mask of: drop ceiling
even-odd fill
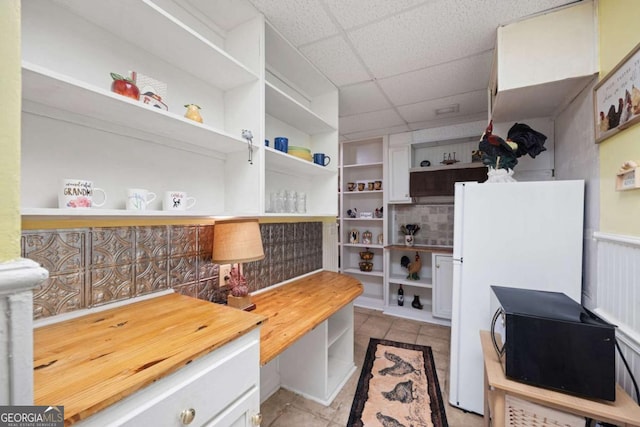
[[[249,0],[253,6],[339,88],[339,131],[341,140],[355,140],[388,134],[464,123],[487,119],[487,88],[494,52],[496,27],[570,4],[576,0]],[[236,0],[216,0],[212,3],[232,2],[237,6]],[[207,2],[192,0],[201,9]],[[226,21],[241,20],[241,16],[232,16]]]

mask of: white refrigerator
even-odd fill
[[[516,182],[508,183],[455,183],[453,275],[453,294],[449,401],[453,406],[483,415],[483,360],[479,334],[479,330],[490,330],[491,316],[491,285],[563,292],[579,303],[581,296],[584,197],[584,181],[567,181]]]

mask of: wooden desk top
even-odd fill
[[[251,301],[256,304],[256,309],[252,313],[261,314],[269,319],[261,328],[261,365],[267,364],[301,337],[352,301],[363,292],[363,285],[356,279],[347,275],[326,271],[322,271],[253,296]]]
[[[197,358],[211,352],[254,329],[265,321],[265,317],[178,294],[169,294],[34,329],[34,404],[39,405],[64,405],[65,425],[71,424],[87,417],[175,371]]]
[[[619,385],[616,389],[616,402],[610,402],[599,400],[586,399],[529,385],[506,378],[501,364],[491,341],[490,331],[480,331],[480,335],[488,384],[494,388],[536,403],[552,407],[572,413],[615,424],[622,423],[635,426],[640,426],[640,407],[635,402]]]

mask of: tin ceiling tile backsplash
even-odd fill
[[[85,306],[84,302],[85,276],[84,272],[77,272],[73,273],[61,274],[50,276],[35,289],[33,295],[33,303],[34,319],[43,318],[58,314],[75,311]]]
[[[22,233],[22,256],[36,261],[49,271],[50,276],[65,273],[76,272],[83,269],[85,264],[86,232],[82,230],[77,230],[47,230],[39,232],[35,231],[26,231]]]
[[[34,292],[34,318],[39,319],[77,310],[103,305],[172,288],[179,293],[210,301],[225,303],[228,287],[219,288],[219,266],[211,262],[214,225],[111,227],[22,231],[22,256],[32,259],[48,270],[50,275]],[[244,271],[252,292],[321,268],[322,264],[322,222],[303,223],[272,223],[260,225],[265,256],[263,260],[244,264]]]
[[[169,230],[167,226],[147,226],[142,227],[135,227],[135,240],[136,244],[135,248],[136,252],[135,256],[137,261],[161,258],[166,258],[168,254],[169,240]]]
[[[112,227],[110,228],[92,228],[90,232],[91,238],[91,267],[131,264],[133,258],[134,236],[134,232],[132,227]]]

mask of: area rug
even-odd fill
[[[447,421],[432,354],[431,347],[371,338],[368,347],[348,421],[347,427],[371,427],[375,426],[390,427],[448,427]]]

